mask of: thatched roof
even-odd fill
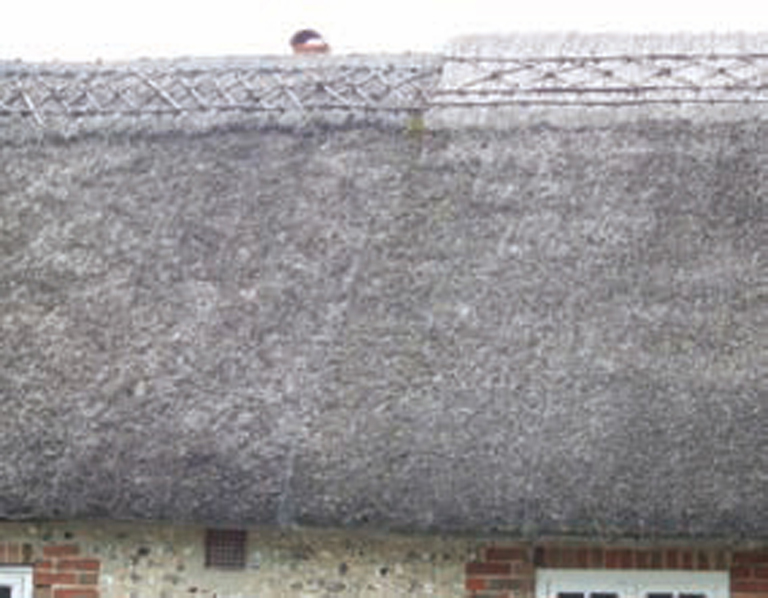
[[[764,199],[768,192],[768,123],[736,117],[715,122],[668,119],[568,127],[536,123],[497,129],[424,130],[419,124],[271,127],[242,115],[224,127],[192,128],[171,121],[155,132],[110,124],[68,136],[17,123],[4,129],[0,149],[0,385],[4,423],[0,443],[0,518],[156,518],[208,522],[358,526],[445,531],[670,536],[768,537],[768,445],[765,386]]]

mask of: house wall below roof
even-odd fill
[[[0,523],[0,564],[26,564],[34,567],[35,598],[260,598],[426,596],[448,598],[464,596],[464,563],[476,559],[476,542],[468,539],[298,530],[248,529],[247,566],[242,571],[205,568],[205,527],[195,526],[88,522],[62,523]]]
[[[429,596],[444,598],[533,598],[537,568],[727,571],[731,577],[731,598],[768,598],[768,547],[736,547],[713,544],[651,544],[635,545],[600,542],[572,544],[484,541],[467,537],[415,536],[347,531],[248,529],[246,568],[237,571],[205,568],[205,528],[199,526],[94,522],[0,523],[0,568],[4,565],[27,565],[34,569],[35,598],[269,598]]]

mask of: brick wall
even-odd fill
[[[478,560],[465,564],[465,585],[468,598],[532,598],[535,594],[535,568],[616,569],[651,569],[709,571],[729,571],[731,579],[731,598],[768,598],[768,550],[751,550],[733,551],[722,549],[666,547],[646,548],[548,545],[536,546],[522,544],[501,546],[493,545],[480,549]]]
[[[99,576],[101,565],[100,560],[82,554],[78,544],[51,544],[40,547],[30,543],[18,543],[0,542],[0,565],[26,565],[32,567],[33,574],[34,598],[99,598]]]
[[[470,598],[505,598],[512,597],[528,598],[534,595],[534,567],[531,557],[531,551],[524,547],[500,547],[492,546],[482,549],[481,554],[481,561],[466,564],[466,588]]]
[[[768,598],[768,549],[760,551],[738,551],[733,554],[731,566],[731,598]]]

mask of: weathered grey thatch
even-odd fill
[[[69,136],[5,124],[0,149],[0,386],[4,423],[0,443],[0,516],[8,518],[138,518],[239,523],[342,525],[446,531],[668,536],[768,537],[768,443],[765,384],[765,197],[768,192],[768,122],[733,114],[713,122],[668,118],[554,126],[543,120],[493,129],[423,129],[419,123],[274,128],[236,117],[225,127],[193,127],[171,120],[155,131],[111,124]]]

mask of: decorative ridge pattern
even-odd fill
[[[768,101],[768,54],[650,54],[640,55],[575,56],[510,58],[452,57],[446,61],[444,81],[434,100],[434,104],[455,106],[520,104],[527,105],[602,105],[702,103],[710,104],[733,103],[763,103]]]
[[[29,116],[42,125],[49,116],[74,118],[109,115],[141,115],[242,112],[283,114],[319,111],[384,112],[425,111],[431,108],[518,105],[588,105],[768,103],[768,54],[648,54],[630,55],[535,57],[476,57],[456,56],[434,57],[427,63],[382,63],[381,59],[320,62],[316,65],[273,62],[238,64],[192,62],[184,68],[170,62],[166,66],[129,64],[120,67],[0,65],[0,116]]]
[[[179,68],[86,68],[79,70],[64,68],[0,70],[0,116],[19,115],[33,117],[41,125],[48,116],[79,117],[113,115],[126,116],[195,113],[250,112],[277,113],[325,110],[392,111],[421,110],[428,102],[428,94],[435,86],[440,74],[440,66],[334,64],[329,67],[308,68],[281,66],[251,66]]]

